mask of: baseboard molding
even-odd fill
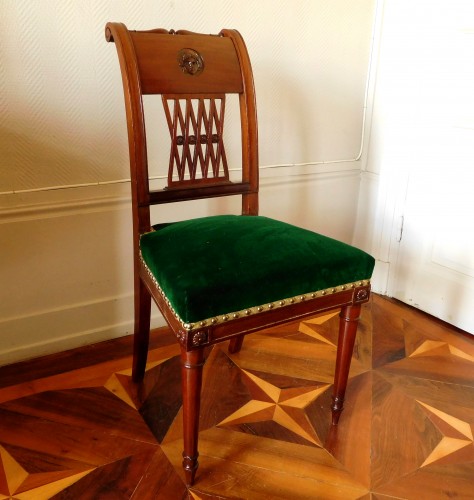
[[[112,211],[128,206],[131,202],[130,189],[129,185],[111,185],[53,191],[37,192],[18,194],[11,194],[0,197],[0,224],[28,221],[42,220],[57,217],[71,216],[97,212]]]
[[[57,190],[7,194],[0,196],[0,225],[32,221],[39,221],[62,217],[71,217],[102,212],[108,212],[126,209],[131,212],[131,199],[129,182],[124,184],[100,185]],[[268,189],[280,186],[286,190],[288,182],[295,183],[301,182],[306,183],[311,181],[324,182],[332,180],[357,177],[361,174],[357,162],[342,162],[337,163],[298,165],[292,166],[280,165],[273,168],[262,168],[260,175],[261,179],[261,194],[263,198]],[[151,187],[155,185],[152,180]]]
[[[123,336],[133,334],[133,295],[129,294],[86,303],[76,304],[54,310],[44,311],[19,317],[13,317],[0,321],[0,366],[66,350]],[[155,311],[152,315],[152,328],[157,328],[166,324],[159,311]]]

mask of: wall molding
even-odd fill
[[[81,186],[54,192],[38,191],[21,194],[12,194],[4,195],[4,204],[0,208],[0,224],[43,219],[114,210],[118,208],[130,208],[131,200],[129,183],[118,185],[96,186],[86,188]],[[263,190],[267,184],[285,184],[285,179],[291,177],[292,182],[297,181],[299,177],[302,182],[307,180],[311,177],[320,180],[349,177],[361,174],[360,161],[347,161],[349,162],[278,166],[278,168],[264,168],[260,169],[261,186]]]
[[[68,199],[55,200],[44,202],[40,201],[35,203],[34,196],[29,196],[29,201],[5,207],[0,207],[0,224],[24,221],[45,219],[55,217],[69,216],[81,213],[90,213],[114,210],[125,207],[131,204],[131,197],[124,194],[111,195],[105,194],[106,195],[90,198],[66,200]]]

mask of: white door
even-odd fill
[[[450,141],[451,155],[444,151],[439,151],[439,161],[443,163],[441,168],[433,168],[432,162],[428,170],[421,169],[410,174],[406,202],[403,212],[403,227],[400,219],[401,240],[393,278],[391,295],[474,334],[474,129],[440,130],[438,135],[433,131],[431,148],[442,148],[446,141]]]
[[[390,122],[393,129],[398,130],[398,148],[403,150],[404,163],[402,167],[408,178],[405,200],[397,214],[398,232],[393,242],[393,257],[391,277],[388,290],[388,294],[474,334],[474,1],[458,0],[440,0],[422,3],[424,9],[418,8],[414,15],[412,7],[417,3],[403,0],[398,5],[405,4],[405,16],[401,15],[400,37],[407,35],[396,66],[403,74],[402,80],[393,82],[395,101],[406,107],[403,120]]]

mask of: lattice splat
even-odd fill
[[[223,132],[225,105],[225,94],[218,94],[198,98],[187,96],[176,97],[169,95],[163,95],[162,99],[171,138],[171,146],[168,176],[168,186],[173,187],[192,184],[221,182],[229,180],[228,168],[223,141]]]

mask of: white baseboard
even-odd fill
[[[123,336],[133,334],[133,294],[117,297],[113,297],[97,301],[72,305],[58,309],[40,312],[23,316],[10,318],[0,321],[0,366],[36,357],[58,352]],[[166,324],[160,313],[156,310],[152,316],[152,328],[157,328]]]

